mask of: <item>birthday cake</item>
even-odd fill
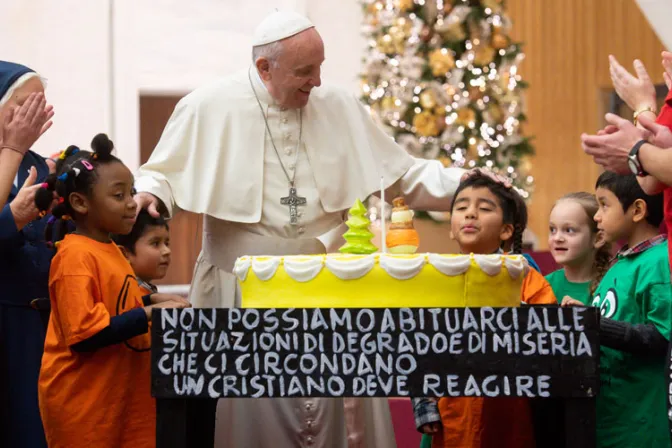
[[[336,254],[301,256],[269,256],[241,257],[235,262],[234,273],[240,281],[243,308],[255,308],[386,307],[444,307],[519,306],[522,282],[527,268],[526,260],[521,256],[489,255],[445,255],[428,253],[405,255],[383,254],[355,255],[351,254]]]
[[[338,254],[287,256],[245,256],[237,259],[233,272],[238,279],[244,308],[311,308],[332,307],[336,308],[371,307],[470,307],[493,306],[509,307],[520,305],[521,286],[528,269],[527,261],[521,255],[445,255],[432,253],[414,254],[420,240],[412,225],[412,215],[401,199],[396,199],[394,209],[386,246],[398,249],[395,253],[373,253],[378,250],[371,242],[373,235],[368,228],[371,223],[366,216],[366,207],[358,200],[349,212],[348,229],[343,236],[345,243]]]

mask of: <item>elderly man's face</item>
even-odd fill
[[[302,108],[307,104],[312,88],[321,86],[321,66],[325,59],[323,42],[316,30],[312,28],[281,42],[282,49],[276,63],[270,63],[266,72],[262,71],[261,75],[264,79],[271,94],[280,106],[288,108]]]
[[[44,87],[39,77],[33,77],[27,81],[20,87],[14,91],[8,101],[1,106],[0,107],[0,123],[4,118],[6,113],[10,110],[12,106],[20,107],[32,93],[44,93]]]

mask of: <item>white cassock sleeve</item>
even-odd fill
[[[386,191],[386,201],[390,202],[395,196],[403,196],[406,203],[409,207],[416,210],[437,211],[450,211],[451,201],[463,174],[467,171],[460,168],[445,168],[439,160],[429,160],[414,158],[414,163],[400,179]]]

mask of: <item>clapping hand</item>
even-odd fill
[[[14,107],[10,108],[5,116],[2,124],[3,128],[3,139],[0,146],[6,147],[23,154],[29,150],[38,138],[46,132],[51,127],[52,123],[51,119],[54,114],[53,107],[46,104],[46,100],[43,93],[32,93],[24,103],[19,107]]]

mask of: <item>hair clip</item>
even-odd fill
[[[79,152],[80,150],[80,149],[76,147],[72,150],[71,155],[73,155]]]
[[[74,174],[75,172],[75,177],[76,177],[80,174],[81,170],[78,168],[73,168]]]
[[[67,180],[68,176],[68,172],[66,172],[57,177],[57,179],[63,182],[65,182]]]
[[[66,150],[62,150],[58,158],[61,160],[64,160],[66,158],[66,154],[67,148]]]
[[[87,170],[92,171],[94,168],[90,162],[86,160],[81,160],[82,165],[87,169]],[[95,155],[94,153],[94,157],[95,159]]]
[[[60,204],[64,203],[64,197],[59,197],[58,200],[58,204]]]
[[[44,218],[46,216],[47,212],[43,210],[38,213],[38,215],[40,218]]]
[[[41,185],[41,189],[42,188],[48,189],[49,188],[49,184],[45,182],[46,183],[42,183]]]
[[[71,220],[71,217],[70,216],[66,214],[67,215],[64,215],[60,218],[65,221]]]

